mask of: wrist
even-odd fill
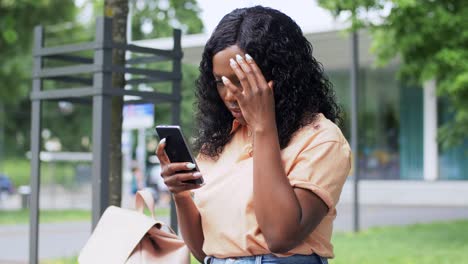
[[[190,199],[192,199],[192,195],[190,191],[182,191],[184,192],[175,193],[173,194],[173,198],[175,201],[179,201],[180,199],[180,201],[188,199],[192,200]]]
[[[262,135],[272,133],[277,133],[277,131],[276,122],[274,121],[272,122],[268,122],[264,124],[257,124],[256,126],[252,127],[252,132],[257,135]]]

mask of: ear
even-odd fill
[[[270,89],[273,89],[274,84],[272,80],[268,82],[268,85]]]

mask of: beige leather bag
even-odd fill
[[[121,208],[112,206],[106,209],[89,239],[82,250],[78,258],[79,264],[97,264],[101,263],[120,264],[140,264],[144,263],[167,264],[187,264],[190,262],[189,255],[189,251],[184,242],[170,228],[163,223],[155,220],[154,209],[154,201],[150,192],[146,191],[139,191],[136,195],[136,211]],[[151,213],[151,217],[145,216],[143,212],[145,204]],[[160,229],[163,227],[167,227],[169,232]]]

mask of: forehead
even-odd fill
[[[244,53],[237,45],[233,45],[228,47],[223,50],[220,51],[213,56],[213,74],[216,76],[230,76],[234,74],[230,66],[229,62],[230,58],[236,59],[235,58],[236,54],[238,54],[244,57]]]

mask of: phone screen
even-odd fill
[[[196,162],[184,137],[179,126],[174,126],[160,125],[156,127],[156,131],[160,139],[166,138],[166,145],[165,150],[167,155],[169,159],[172,163],[179,162],[190,162],[196,164]],[[186,181],[187,183],[202,184],[204,179],[200,178],[195,180]],[[191,171],[199,171],[198,166]]]

